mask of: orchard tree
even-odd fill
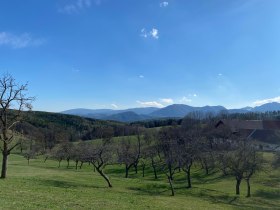
[[[263,159],[256,151],[256,150],[250,141],[251,140],[240,138],[239,140],[232,151],[228,153],[228,159],[227,159],[229,166],[230,172],[236,179],[236,195],[240,195],[240,185],[242,180],[245,179],[247,184],[247,197],[251,197],[251,192],[250,179],[257,171],[261,169],[263,161]]]
[[[132,167],[137,159],[138,155],[137,149],[130,138],[129,137],[125,139],[124,138],[121,140],[117,150],[118,156],[118,162],[125,165],[125,178],[128,178],[129,169]]]
[[[163,172],[166,176],[168,180],[170,187],[171,191],[171,195],[174,196],[175,194],[173,185],[173,181],[174,175],[179,168],[180,170],[180,151],[179,147],[181,140],[178,134],[180,130],[176,127],[170,127],[168,128],[162,128],[160,132],[159,133],[158,140],[158,144],[162,155],[161,160],[162,158],[162,167],[161,167]]]
[[[32,107],[31,104],[35,97],[30,97],[26,95],[28,88],[28,84],[18,84],[13,77],[9,74],[4,74],[0,79],[0,136],[2,156],[2,164],[1,177],[2,179],[6,178],[8,157],[13,149],[18,146],[21,142],[14,142],[14,133],[15,125],[22,120],[22,112],[26,110],[30,111]]]
[[[72,158],[74,147],[73,149],[73,144],[69,142],[64,142],[64,143],[56,145],[52,150],[51,155],[52,158],[58,161],[59,165],[58,166],[59,168],[62,160],[66,160],[67,162],[67,168],[69,168],[70,163],[70,159]]]
[[[125,165],[125,178],[128,178],[128,173],[130,168],[133,167],[134,167],[136,174],[137,172],[138,165],[141,157],[141,132],[140,128],[137,127],[136,134],[137,132],[136,141],[135,143],[134,138],[135,137],[131,137],[123,138],[119,145],[117,153],[118,155],[118,162]]]
[[[108,187],[112,188],[112,185],[110,180],[108,176],[105,174],[104,169],[107,165],[111,163],[113,156],[112,152],[111,143],[110,139],[102,139],[102,142],[94,144],[92,144],[89,148],[88,153],[89,151],[88,157],[90,161],[90,162],[96,170],[104,179],[107,182],[108,186]]]
[[[142,155],[144,154],[146,158],[146,159],[150,159],[151,165],[153,169],[154,177],[156,179],[158,179],[157,172],[157,167],[160,163],[160,149],[158,143],[157,145],[158,131],[149,129],[151,130],[146,130],[144,134],[144,143],[145,147],[143,148]]]

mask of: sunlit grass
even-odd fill
[[[159,180],[154,180],[152,172],[149,168],[146,175],[143,179],[140,168],[137,175],[134,171],[130,171],[130,178],[124,179],[124,167],[120,165],[108,166],[106,171],[112,181],[113,188],[109,189],[104,181],[97,173],[93,172],[92,167],[85,163],[82,169],[75,170],[73,162],[70,169],[66,169],[66,162],[63,162],[59,169],[56,161],[48,160],[45,164],[42,159],[31,160],[29,166],[24,158],[18,155],[11,155],[9,161],[8,174],[8,178],[4,180],[0,180],[0,208],[3,209],[245,209],[279,209],[280,203],[280,170],[273,170],[267,165],[265,172],[261,172],[252,178],[252,198],[246,198],[246,188],[245,183],[241,183],[241,196],[235,196],[234,192],[235,186],[235,181],[233,177],[222,177],[220,173],[216,173],[206,176],[203,171],[196,167],[193,171],[193,189],[186,189],[185,175],[183,172],[176,174],[174,183],[175,187],[175,197],[170,196],[169,186],[164,175],[160,173]],[[271,154],[266,154],[266,158],[271,158]]]

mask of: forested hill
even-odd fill
[[[22,122],[16,125],[16,131],[26,137],[33,139],[38,142],[39,140],[46,147],[51,147],[57,143],[67,141],[88,140],[103,137],[110,136],[114,136],[129,135],[133,134],[133,130],[127,124],[118,122],[99,120],[70,115],[61,114],[55,113],[33,111],[31,112],[24,112]]]

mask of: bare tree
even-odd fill
[[[14,126],[22,120],[22,112],[25,110],[31,110],[32,107],[31,104],[35,97],[29,97],[25,94],[28,90],[28,84],[17,84],[14,78],[10,74],[6,74],[0,78],[0,135],[0,139],[2,142],[1,148],[3,159],[2,157],[2,162],[1,179],[6,178],[7,170],[7,165],[8,157],[13,149],[20,144],[20,142],[16,143],[13,142],[14,136]]]
[[[236,180],[236,194],[239,195],[240,193],[240,185],[242,180],[245,179],[247,184],[247,197],[251,197],[251,192],[250,179],[254,173],[262,167],[262,158],[261,156],[257,154],[256,150],[253,145],[249,142],[251,140],[246,139],[242,139],[242,137],[240,137],[239,141],[235,146],[235,147],[232,151],[228,153],[228,162],[231,174],[235,176]]]
[[[136,143],[133,138],[134,137],[131,137],[123,138],[119,145],[118,151],[118,162],[121,163],[125,164],[125,178],[128,178],[128,173],[130,168],[133,167],[134,167],[136,174],[139,162],[141,155],[141,134],[139,128],[137,128],[137,130]]]
[[[67,167],[68,169],[70,165],[70,161],[73,155],[73,149],[74,151],[73,144],[69,142],[65,142],[60,144],[59,144],[54,147],[51,152],[51,157],[57,160],[59,163],[58,167],[60,167],[60,164],[62,160],[66,160],[67,162]]]
[[[117,151],[118,155],[118,162],[125,165],[125,178],[128,178],[128,174],[129,170],[134,164],[137,157],[137,151],[135,146],[130,138],[126,138],[128,139],[122,139],[120,143]]]
[[[88,147],[88,143],[82,141],[77,144],[73,145],[71,157],[71,160],[72,158],[75,162],[75,167],[77,171],[79,162],[81,162],[80,169],[81,169],[83,162],[90,161],[88,160],[87,159],[87,153],[89,152],[87,152],[89,148]]]
[[[26,160],[27,158],[28,164],[29,166],[30,160],[31,159],[37,158],[36,157],[36,155],[38,155],[40,151],[40,149],[41,149],[39,145],[33,145],[32,147],[26,150],[23,154],[25,158]]]
[[[184,136],[184,140],[179,148],[180,150],[180,163],[182,170],[186,173],[187,181],[188,185],[187,188],[191,188],[192,187],[191,180],[191,168],[195,159],[197,152],[197,142],[190,136]]]
[[[173,181],[174,175],[176,172],[180,167],[179,149],[178,145],[179,146],[178,142],[180,141],[180,138],[178,138],[178,128],[174,127],[169,127],[171,128],[163,128],[159,133],[158,143],[161,151],[163,155],[162,156],[162,170],[163,172],[167,177],[170,187],[171,191],[171,195],[174,196],[175,194],[173,185]]]
[[[104,172],[104,170],[105,166],[109,164],[112,159],[113,153],[112,155],[112,151],[110,148],[110,140],[108,139],[102,139],[102,142],[98,144],[95,144],[90,147],[89,154],[89,158],[91,163],[99,174],[104,178],[110,188],[112,187],[112,185],[109,178]]]
[[[157,166],[159,165],[160,161],[160,151],[157,142],[158,135],[158,131],[154,130],[146,130],[144,134],[144,147],[142,150],[142,154],[144,154],[146,158],[150,160],[152,168],[153,168],[154,178],[157,179],[158,179],[157,172]]]

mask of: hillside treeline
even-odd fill
[[[221,112],[220,113],[216,115],[212,113],[207,113],[201,112],[197,111],[199,112],[194,112],[190,113],[185,117],[188,118],[199,120],[203,122],[211,121],[216,121],[216,122],[222,119],[230,119],[251,120],[280,120],[280,111],[260,112],[235,113]],[[140,125],[146,128],[162,127],[167,126],[177,125],[181,125],[183,121],[183,119],[173,118],[164,118],[162,119],[157,119],[141,121],[133,122],[129,124],[132,125]]]
[[[15,130],[18,134],[19,138],[32,139],[44,149],[51,149],[57,144],[65,142],[72,142],[80,140],[89,140],[102,138],[122,136],[135,135],[136,133],[134,126],[130,126],[124,123],[115,122],[111,121],[105,121],[92,119],[69,115],[53,113],[41,112],[24,112],[22,116],[22,120],[15,125]]]

